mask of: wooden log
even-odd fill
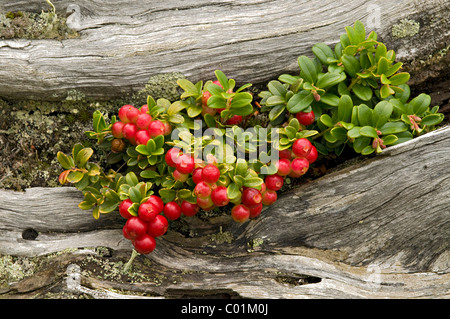
[[[239,83],[263,83],[283,73],[298,72],[297,57],[301,55],[312,55],[311,46],[319,41],[332,45],[336,43],[347,25],[351,25],[358,19],[365,23],[368,31],[375,30],[390,49],[396,50],[398,59],[409,61],[422,59],[448,46],[449,32],[449,2],[440,0],[427,1],[407,0],[394,2],[385,0],[374,2],[355,1],[343,3],[336,1],[295,1],[291,0],[273,1],[218,1],[212,2],[204,0],[174,1],[114,1],[84,0],[76,1],[63,0],[54,2],[58,13],[61,17],[67,16],[68,25],[79,32],[80,37],[61,40],[0,39],[0,97],[7,99],[57,99],[66,98],[68,90],[76,89],[87,97],[102,99],[122,98],[126,94],[141,90],[151,76],[163,73],[180,72],[193,81],[213,79],[215,69],[220,69]],[[37,0],[28,1],[14,0],[0,3],[0,12],[17,11],[29,11],[40,12],[49,8],[45,1]],[[392,29],[407,18],[419,28],[393,37]]]
[[[108,279],[108,269],[103,269],[104,275],[101,279],[79,272],[80,284],[71,288],[71,292],[86,293],[98,298],[109,297],[98,293],[110,289],[120,289],[128,292],[123,297],[140,292],[153,297],[178,298],[201,296],[244,298],[450,298],[450,202],[450,166],[447,160],[450,155],[450,127],[445,127],[405,143],[385,149],[380,155],[363,160],[284,193],[276,203],[266,209],[259,218],[242,224],[232,221],[228,214],[207,219],[199,216],[182,219],[186,231],[172,229],[163,237],[158,238],[156,251],[136,261],[138,270],[147,275],[165,279],[132,283]],[[76,250],[52,260],[43,270],[4,289],[5,296],[37,297],[35,293],[57,285],[66,290],[67,266],[80,263],[80,258],[97,254],[90,247],[107,247],[118,260],[126,261],[132,248],[129,241],[122,239],[121,226],[124,222],[118,214],[108,214],[95,221],[90,214],[78,209],[77,204],[83,197],[71,187],[29,189],[23,193],[0,191],[0,255],[9,255],[23,258],[41,256],[66,250]],[[25,229],[35,229],[37,237],[26,237]],[[150,267],[143,260],[151,261]]]

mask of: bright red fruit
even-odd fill
[[[163,135],[166,136],[170,135],[172,131],[172,127],[168,121],[162,121],[162,122],[164,126],[164,131]]]
[[[263,207],[263,203],[260,203],[259,205],[252,207],[250,207],[248,208],[250,212],[249,218],[254,218],[258,217],[261,213]]]
[[[209,197],[211,195],[212,191],[211,187],[204,181],[200,181],[195,187],[194,190],[194,194],[196,197],[203,198]]]
[[[138,130],[136,124],[132,123],[127,123],[123,126],[122,133],[123,131],[123,136],[127,139],[135,139],[135,136]]]
[[[140,113],[139,109],[133,106],[129,106],[131,107],[128,107],[126,114],[127,119],[131,122],[134,123],[136,123],[136,121]]]
[[[127,114],[128,110],[134,108],[134,106],[130,105],[124,105],[119,109],[118,114],[119,119],[124,123],[126,123],[130,122],[130,120],[127,116]]]
[[[195,166],[195,161],[193,157],[187,154],[183,154],[177,158],[179,159],[178,160],[176,164],[176,170],[183,174],[189,174],[194,170]]]
[[[162,215],[157,215],[155,218],[150,221],[149,220],[147,232],[150,236],[154,237],[158,237],[164,235],[166,232],[168,228],[168,222],[166,218]]]
[[[216,166],[212,164],[209,164],[205,166],[202,171],[202,180],[208,183],[215,183],[219,180],[220,176],[220,172],[217,166]]]
[[[262,200],[262,196],[258,189],[252,188],[246,188],[242,193],[242,204],[243,204],[248,207],[252,207],[256,206],[260,204]]]
[[[144,105],[142,105],[140,109],[140,113],[148,113],[148,105],[146,104]]]
[[[162,199],[158,196],[154,195],[150,195],[147,201],[148,202],[152,203],[157,209],[158,213],[161,213],[163,211],[164,207],[164,203]]]
[[[265,205],[270,205],[274,203],[277,199],[277,195],[276,191],[270,190],[271,189],[267,190],[262,194],[262,203]]]
[[[229,119],[227,120],[227,124],[230,125],[238,125],[242,122],[243,118],[243,117],[239,115],[235,115],[233,116]]]
[[[282,158],[278,160],[275,165],[276,165],[277,169],[278,169],[277,174],[281,176],[287,176],[291,171],[291,162],[289,159],[285,158]]]
[[[135,135],[135,140],[137,145],[141,145],[142,144],[146,145],[149,139],[151,138],[147,130],[146,130],[140,129],[142,130],[138,130]]]
[[[292,162],[292,175],[295,175],[291,177],[299,177],[303,175],[308,171],[309,167],[309,163],[307,159],[305,158],[294,158]]]
[[[186,182],[189,177],[189,174],[184,174],[180,172],[177,170],[176,170],[172,173],[174,180],[182,182]]]
[[[317,150],[315,146],[312,146],[311,150],[307,157],[305,158],[308,160],[309,164],[310,164],[314,163],[317,159],[318,158],[318,154]]]
[[[281,159],[285,158],[286,159],[291,159],[292,155],[292,154],[291,150],[287,149],[279,151],[279,158]]]
[[[162,122],[158,120],[153,120],[149,125],[148,131],[151,137],[155,137],[161,135],[163,135],[165,131],[165,127],[163,123]]]
[[[129,199],[124,199],[119,205],[119,212],[121,216],[127,219],[128,219],[134,216],[128,212],[129,207],[134,203]]]
[[[111,129],[112,135],[116,138],[121,138],[125,137],[123,135],[122,129],[123,131],[123,126],[126,124],[120,121],[118,121],[113,124],[112,123]]]
[[[182,211],[181,213],[181,208],[179,204],[174,201],[172,201],[165,204],[164,209],[163,211],[165,216],[170,220],[175,220],[179,218],[180,218]]]
[[[205,106],[207,106],[207,102],[209,98],[210,98],[212,94],[208,91],[204,91],[202,97],[202,104]]]
[[[280,190],[284,183],[284,178],[276,174],[272,175],[270,175],[266,176],[265,181],[265,182],[267,189],[270,189],[275,191]]]
[[[250,215],[250,210],[245,206],[241,204],[238,204],[233,207],[231,211],[231,215],[234,221],[239,222],[243,222],[249,219]]]
[[[311,143],[308,139],[304,138],[300,138],[295,141],[294,142],[292,146],[292,150],[296,157],[307,157],[311,150],[313,145]]]
[[[222,206],[226,206],[229,202],[229,200],[227,194],[227,187],[223,186],[219,186],[213,190],[211,194],[211,198],[215,206],[221,207]]]
[[[194,216],[199,210],[199,208],[197,204],[194,204],[187,201],[183,201],[181,204],[181,209],[182,213],[186,216]]]
[[[299,122],[300,123],[306,126],[313,124],[315,120],[315,115],[313,111],[309,112],[300,112],[296,114],[296,117]]]
[[[122,231],[123,237],[129,240],[133,240],[135,238],[130,237],[130,236],[127,231],[126,226],[123,226]]]
[[[139,207],[138,212],[139,218],[146,222],[148,222],[155,218],[159,213],[160,213],[158,208],[152,203],[147,201],[147,202],[142,203]]]
[[[172,167],[176,167],[176,163],[178,162],[178,159],[181,154],[182,153],[180,149],[174,147],[174,148],[169,149],[165,155],[165,160],[167,164],[168,165]]]
[[[204,210],[208,210],[212,208],[214,205],[214,204],[210,196],[208,197],[198,197],[196,198],[197,204],[200,208]]]
[[[192,174],[193,182],[196,184],[200,183],[203,179],[202,178],[202,168],[198,168],[194,169],[194,170]]]
[[[155,248],[156,246],[156,242],[154,238],[148,234],[143,234],[143,235],[135,239],[133,242],[134,249],[139,253],[142,254],[148,254],[152,252]]]
[[[141,236],[147,232],[147,223],[145,222],[141,219],[138,217],[134,216],[127,220],[125,224],[125,230],[129,238],[134,239],[140,236]]]
[[[147,130],[152,120],[152,116],[146,113],[142,113],[138,115],[136,122],[136,124],[139,129]]]

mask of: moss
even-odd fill
[[[211,235],[211,241],[212,241],[218,244],[226,243],[230,244],[233,240],[233,236],[231,232],[224,232],[223,233],[222,228],[220,225],[220,229],[219,233]]]
[[[143,89],[133,95],[132,99],[134,100],[136,104],[145,104],[148,96],[149,95],[153,97],[156,100],[160,98],[164,98],[172,102],[178,100],[180,95],[180,89],[177,83],[177,79],[183,79],[186,77],[180,73],[165,73],[156,75],[150,77],[147,83]]]
[[[419,32],[420,28],[420,23],[413,20],[406,19],[402,19],[399,24],[394,25],[392,28],[392,36],[395,38],[400,38],[411,37],[415,35]]]

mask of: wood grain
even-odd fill
[[[431,1],[413,0],[393,1],[381,0],[375,2],[347,1],[344,5],[338,1],[253,0],[249,1],[232,0],[222,1],[191,0],[187,1],[114,1],[84,0],[76,1],[63,0],[54,2],[59,15],[68,16],[68,23],[81,34],[80,38],[61,40],[30,40],[22,39],[0,40],[0,97],[8,99],[65,99],[68,90],[76,89],[91,98],[106,99],[119,98],[143,88],[150,76],[163,73],[180,72],[193,81],[212,79],[215,69],[220,69],[239,83],[263,83],[283,73],[298,73],[297,57],[301,55],[312,55],[311,46],[320,41],[331,45],[337,42],[345,27],[358,19],[365,23],[368,31],[375,30],[388,47],[396,50],[399,59],[413,60],[434,53],[448,45],[449,33],[449,1],[435,0]],[[391,35],[392,26],[405,18],[415,19],[422,24],[417,36],[395,40]],[[49,9],[44,1],[36,0],[28,1],[15,0],[0,2],[0,12],[25,10],[38,12]]]

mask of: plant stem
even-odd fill
[[[124,273],[128,273],[130,271],[133,261],[139,254],[134,248],[132,251],[132,254],[128,262],[125,264],[124,269]]]
[[[46,0],[46,1],[52,8],[53,14],[54,12],[56,17],[56,9],[52,2],[50,0]]]

